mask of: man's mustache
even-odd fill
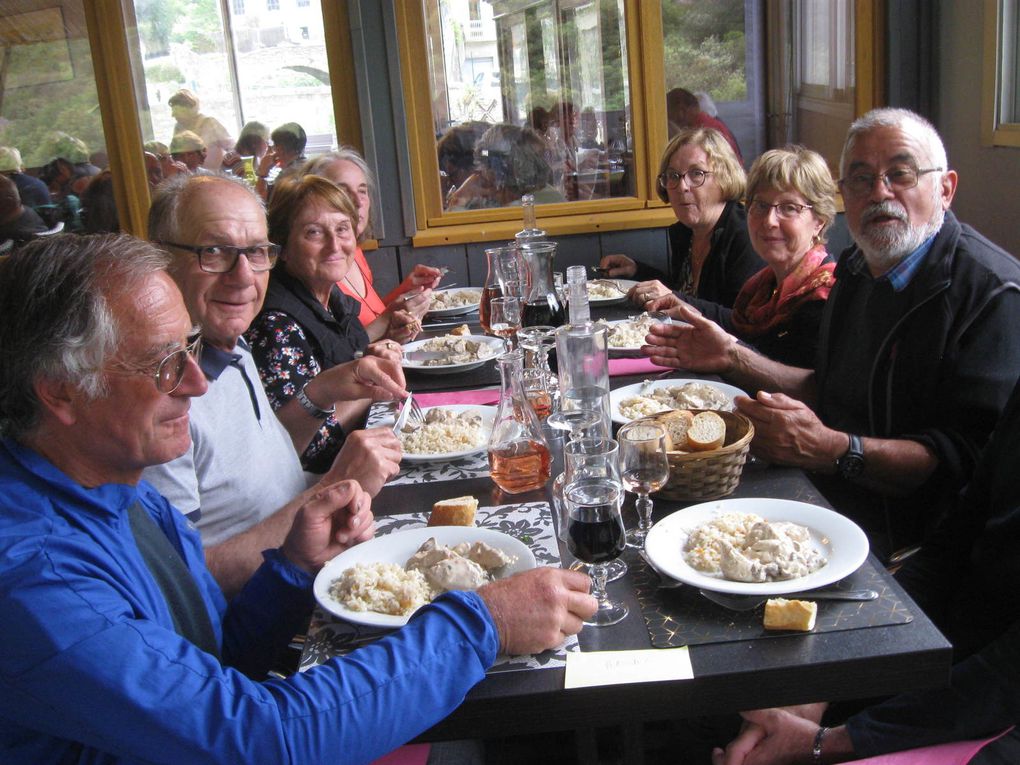
[[[900,206],[890,201],[873,204],[866,208],[862,215],[862,223],[867,224],[879,217],[886,218],[890,217],[905,223],[909,222],[906,211]]]

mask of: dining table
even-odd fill
[[[607,586],[612,597],[626,602],[630,614],[620,623],[606,627],[585,626],[564,648],[536,657],[502,657],[455,711],[420,737],[422,742],[619,726],[811,702],[865,699],[947,685],[951,670],[951,645],[873,554],[837,587],[876,589],[880,597],[868,603],[819,602],[818,623],[812,632],[768,632],[762,628],[762,605],[746,611],[733,611],[704,598],[695,587],[665,588],[636,549],[627,548],[622,557],[629,572]],[[423,524],[434,502],[468,494],[479,499],[478,524],[505,529],[533,544],[539,564],[568,566],[574,560],[557,533],[549,483],[541,489],[511,496],[501,491],[489,477],[484,452],[461,467],[409,465],[372,502],[381,531]],[[596,683],[582,687],[565,688],[566,665],[572,653],[686,649],[693,677],[665,681]],[[775,498],[831,507],[802,470],[749,460],[731,498]],[[300,661],[302,670],[378,637],[383,631],[348,624],[318,608],[313,616]],[[478,390],[492,390],[499,378],[492,361],[463,375],[428,375],[409,371],[407,381],[411,391],[445,391],[449,401],[478,400]],[[635,362],[611,363],[612,389],[655,377],[712,378]],[[653,519],[656,523],[696,503],[655,497]],[[629,305],[592,306],[593,318],[620,319],[640,312]],[[636,521],[630,495],[624,503],[624,520],[629,527]],[[547,432],[554,456],[562,446],[555,433]],[[426,331],[443,335],[450,327],[445,322]],[[477,316],[464,319],[477,332]],[[553,475],[561,468],[554,458]]]

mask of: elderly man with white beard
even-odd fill
[[[754,452],[771,462],[807,469],[830,502],[865,528],[876,554],[885,558],[901,547],[918,544],[968,478],[1020,374],[1020,267],[1013,257],[958,220],[949,209],[958,182],[935,128],[916,114],[902,109],[878,109],[861,116],[850,128],[841,159],[841,181],[848,225],[856,245],[842,255],[820,330],[819,347],[814,369],[789,368],[759,355],[688,306],[681,310],[689,323],[653,327],[644,351],[656,363],[719,374],[753,394],[753,398],[737,397],[737,408],[755,423]]]

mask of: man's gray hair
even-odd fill
[[[245,189],[264,211],[265,206],[263,201],[247,182],[235,176],[226,174],[202,175],[190,175],[180,174],[160,183],[153,198],[148,217],[148,236],[151,241],[158,243],[173,242],[186,243],[190,233],[182,230],[183,212],[192,196],[210,184],[228,183]]]
[[[110,306],[119,296],[135,292],[150,275],[165,270],[169,257],[153,245],[125,234],[81,236],[67,234],[34,240],[9,256],[0,266],[0,356],[0,434],[18,439],[33,430],[39,423],[40,405],[34,386],[39,379],[70,383],[92,398],[103,395],[106,389],[102,366],[121,344],[122,329]]]
[[[858,137],[863,134],[880,127],[893,127],[912,133],[927,147],[929,155],[928,159],[934,167],[942,168],[943,172],[949,169],[947,155],[942,139],[933,125],[923,117],[907,109],[887,107],[871,110],[855,120],[850,126],[840,159],[840,175],[845,177],[847,169],[846,164]]]
[[[376,219],[377,199],[375,177],[366,161],[357,150],[349,146],[343,146],[336,150],[325,153],[312,158],[302,167],[300,172],[301,176],[314,175],[326,177],[325,172],[330,166],[339,161],[346,161],[352,163],[361,170],[365,177],[371,203],[369,209],[368,224],[359,241],[366,238],[373,238]]]

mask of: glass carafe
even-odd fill
[[[517,295],[523,297],[523,290],[526,274],[524,263],[519,248],[515,245],[485,249],[488,268],[479,307],[479,322],[485,334],[490,332],[490,306],[492,298],[510,295]]]
[[[526,396],[523,385],[523,355],[520,349],[498,357],[501,380],[501,395],[488,447],[489,462],[492,479],[504,492],[515,494],[540,489],[545,486],[550,477],[551,471],[549,446],[542,432],[540,423]]]
[[[522,311],[522,326],[547,325],[560,327],[566,320],[565,311],[555,289],[553,278],[553,268],[556,246],[555,242],[534,242],[521,245],[520,250],[525,264],[527,277]]]

